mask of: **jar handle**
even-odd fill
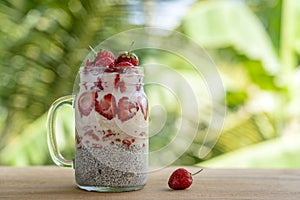
[[[56,131],[55,124],[56,120],[57,112],[62,106],[66,105],[70,105],[72,106],[75,96],[76,95],[68,95],[60,98],[55,101],[51,106],[48,113],[47,122],[47,134],[48,148],[50,152],[51,157],[55,164],[59,166],[69,167],[73,167],[73,160],[69,160],[63,157],[60,152],[58,148],[56,137]]]

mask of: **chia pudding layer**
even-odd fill
[[[138,187],[146,184],[147,176],[148,154],[148,105],[147,98],[143,90],[143,75],[134,70],[127,73],[120,73],[116,72],[110,73],[100,72],[98,68],[85,69],[80,70],[80,88],[74,103],[75,108],[76,138],[75,178],[78,185],[84,187],[110,187],[115,188]]]
[[[75,162],[75,168],[76,166],[75,175],[77,184],[81,186],[90,186],[113,187],[127,187],[142,186],[146,184],[147,178],[147,172],[143,170],[147,169],[147,164],[146,155],[141,154],[136,152],[144,151],[140,148],[136,148],[134,145],[130,150],[118,145],[114,145],[113,147],[104,148],[101,150],[90,148],[83,147],[77,151]]]

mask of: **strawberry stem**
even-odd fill
[[[97,53],[90,45],[89,47],[94,54],[97,55]]]
[[[203,172],[203,168],[198,171],[190,175],[192,175],[193,176],[201,172],[202,170]]]
[[[134,45],[134,41],[133,40],[131,44],[128,52],[132,52],[130,51],[132,50]]]

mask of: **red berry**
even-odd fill
[[[139,60],[136,54],[135,53],[124,51],[126,52],[124,52],[120,54],[119,55],[116,61],[117,61],[117,63],[125,62],[129,62],[130,63],[134,66],[137,66],[139,64]]]
[[[119,100],[118,105],[118,118],[123,122],[128,120],[135,116],[139,109],[139,108],[136,102],[131,102],[128,97],[123,97]]]
[[[183,168],[178,168],[180,169],[175,170],[171,175],[168,182],[169,187],[175,190],[182,190],[187,188],[190,187],[193,181],[193,180],[192,176],[202,171],[204,169],[202,169],[194,174],[191,174],[190,172]]]
[[[110,94],[106,94],[99,102],[96,100],[95,108],[96,112],[97,112],[101,115],[109,120],[113,119],[115,117],[117,109],[115,97],[112,94],[108,93]]]
[[[95,60],[95,66],[105,67],[109,66],[107,67],[114,67],[115,65],[115,59],[114,55],[111,51],[105,50],[101,51],[97,54],[97,56]]]
[[[122,62],[117,63],[116,67],[126,67],[135,66],[131,63],[126,61],[122,61]]]
[[[93,109],[95,102],[96,97],[96,93],[92,92],[85,92],[83,93],[82,93],[78,100],[78,109],[81,114],[81,115],[88,116],[92,109]]]

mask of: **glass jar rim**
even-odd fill
[[[137,74],[143,74],[144,72],[144,67],[142,66],[117,66],[113,67],[105,66],[107,67],[91,66],[87,67],[85,66],[81,66],[79,69],[79,73],[87,73],[104,74],[128,74],[132,75]]]

